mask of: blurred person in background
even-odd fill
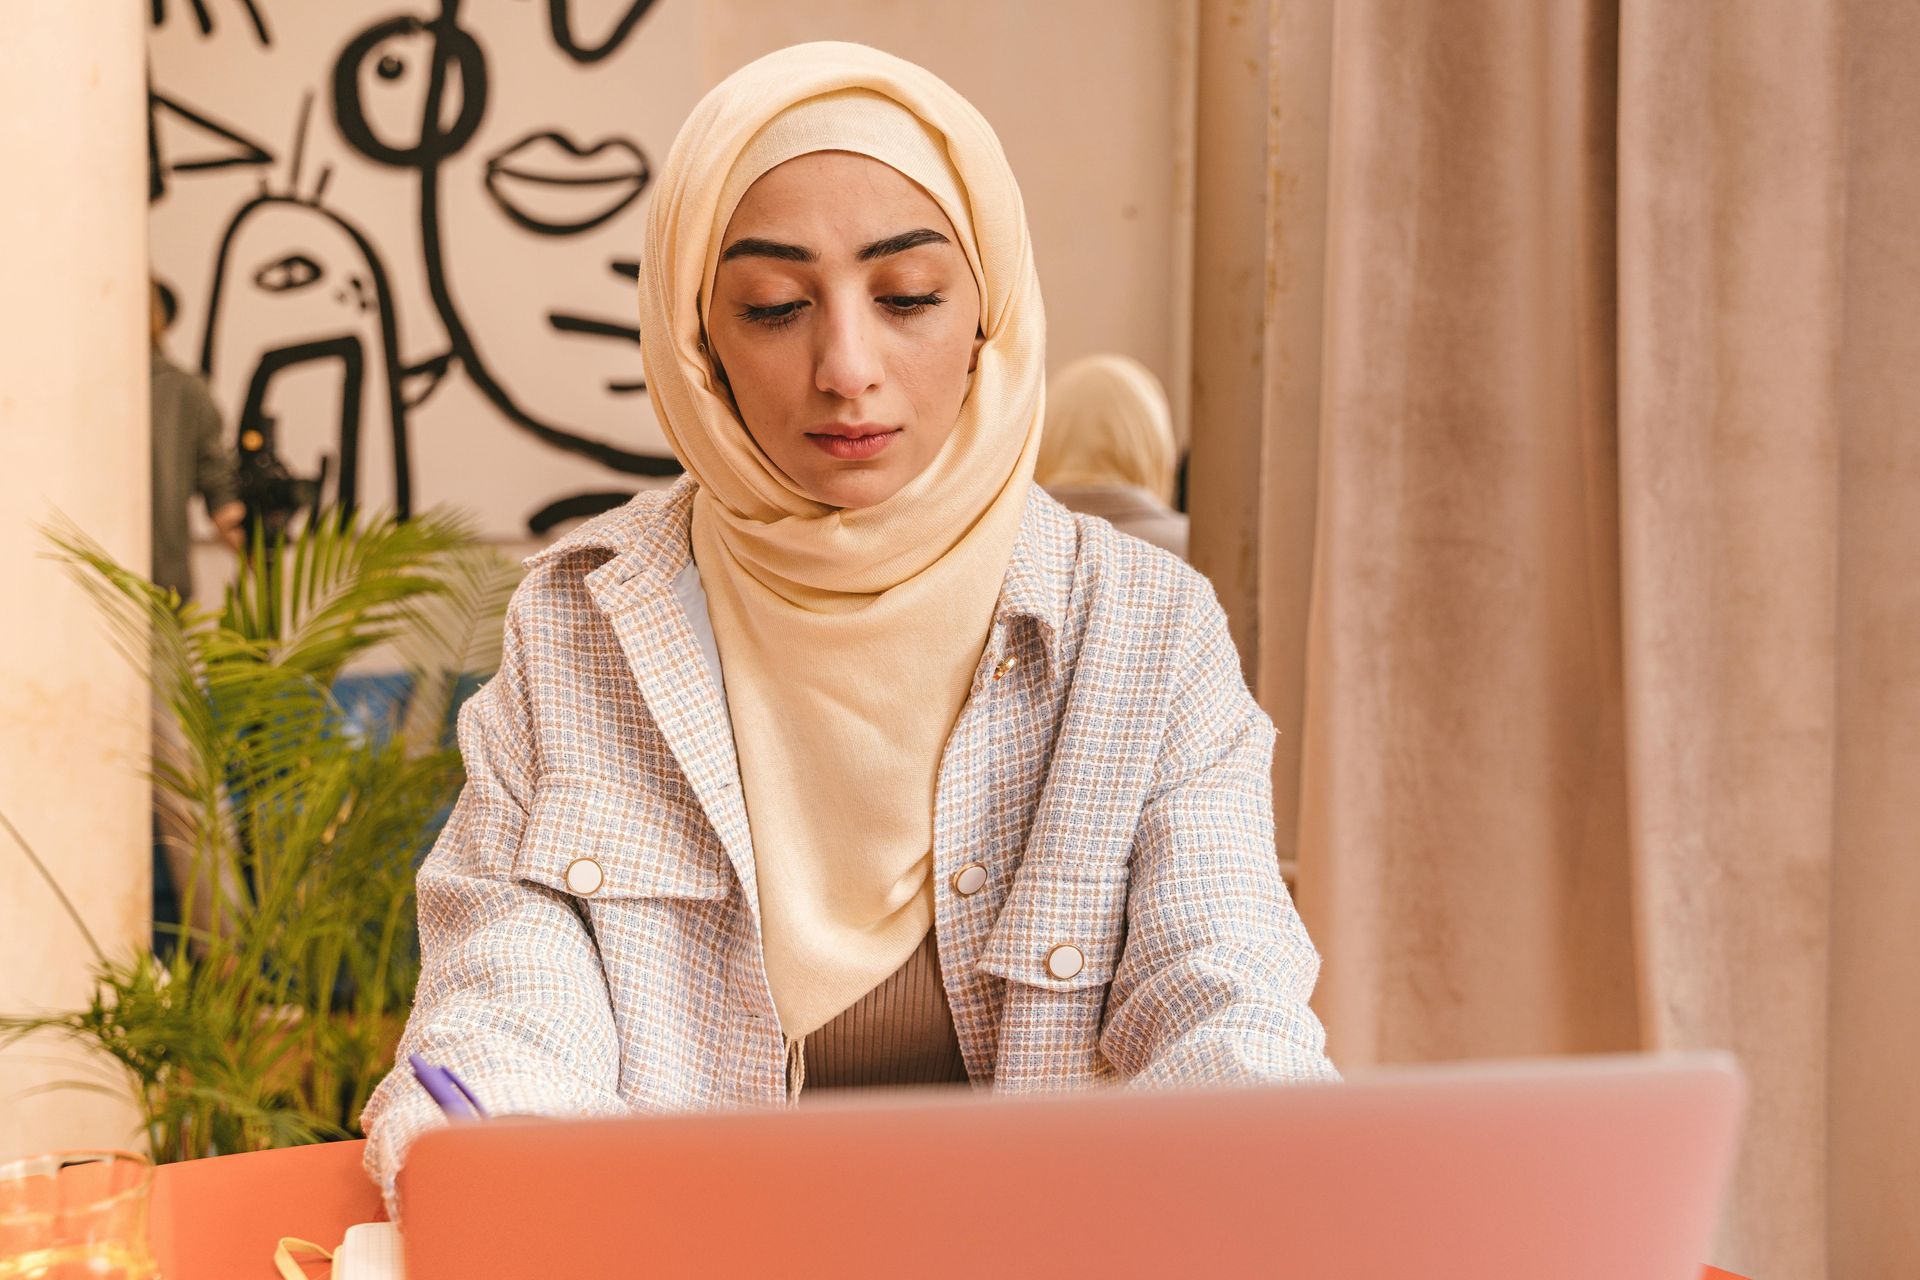
[[[223,446],[221,419],[204,379],[172,362],[162,347],[176,312],[173,299],[157,280],[150,281],[151,507],[152,580],[187,602],[193,595],[188,507],[197,492],[222,540],[237,552],[241,548],[245,506],[240,500],[235,457]],[[192,824],[157,787],[154,812],[154,946],[162,954],[171,947],[182,914],[183,886],[192,873]],[[173,711],[156,690],[152,711],[155,759],[175,758],[184,749]],[[205,931],[214,921],[211,887],[202,885],[194,896],[193,925]]]
[[[1186,558],[1189,520],[1172,506],[1178,469],[1178,451],[1167,394],[1154,374],[1137,361],[1121,354],[1087,356],[1068,365],[1051,380],[1047,394],[1045,427],[1034,478],[1049,494],[1071,510],[1105,519],[1122,531]]]
[[[196,492],[201,498],[221,540],[239,551],[245,508],[239,497],[235,460],[221,441],[222,421],[203,378],[176,365],[162,349],[176,309],[158,281],[151,282],[151,318],[152,576],[154,583],[174,590],[183,601],[192,598],[192,585],[188,507]]]

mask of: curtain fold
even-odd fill
[[[1316,563],[1310,615],[1300,832],[1302,897],[1329,961],[1321,1001],[1346,1053],[1358,1062],[1633,1048],[1638,1024],[1624,796],[1613,324],[1612,31],[1567,6],[1450,7],[1342,4],[1335,25]]]
[[[1799,2],[1746,8],[1627,0],[1621,14],[1619,414],[1630,816],[1645,1044],[1649,1047],[1729,1046],[1739,1052],[1751,1082],[1753,1105],[1724,1234],[1731,1264],[1781,1275],[1817,1275],[1822,1266],[1829,926],[1835,754],[1842,710],[1835,696],[1840,415],[1835,374],[1842,327],[1845,141],[1842,119],[1840,7]]]
[[[1327,959],[1318,1004],[1340,1064],[1701,1046],[1733,1049],[1749,1071],[1755,1099],[1715,1262],[1755,1276],[1920,1275],[1920,1109],[1908,1098],[1920,1031],[1914,778],[1920,775],[1920,650],[1920,216],[1920,14],[1841,0],[1678,5],[1649,0],[1433,5],[1403,0],[1344,0],[1332,9],[1326,75],[1275,78],[1270,157],[1313,155],[1299,131],[1324,128],[1325,230],[1318,270],[1271,273],[1267,350],[1319,350],[1317,396],[1299,394],[1300,369],[1268,361],[1268,457],[1318,456],[1310,595],[1298,583],[1299,546],[1262,547],[1262,616],[1305,616],[1305,655],[1265,627],[1254,665],[1262,692],[1300,688],[1298,775],[1277,780],[1276,795],[1295,794],[1301,907]],[[1313,0],[1271,0],[1273,38],[1298,30]],[[1301,227],[1274,224],[1269,257],[1302,260]],[[1280,175],[1294,208],[1301,174]]]

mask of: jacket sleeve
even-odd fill
[[[1150,1087],[1339,1079],[1324,1051],[1325,1033],[1309,1004],[1320,962],[1281,877],[1275,851],[1271,793],[1272,723],[1249,694],[1219,606],[1207,592],[1181,643],[1166,736],[1136,833],[1126,916],[1126,942],[1109,995],[1100,1051],[1133,1084]]]
[[[195,487],[210,514],[237,500],[239,494],[236,458],[223,442],[220,415],[206,384],[196,376],[183,379],[186,384],[187,417],[195,447]]]
[[[494,1115],[612,1115],[626,1111],[616,1093],[619,1056],[610,999],[595,940],[570,897],[512,875],[528,817],[535,766],[522,641],[510,610],[500,672],[462,708],[457,728],[467,777],[454,811],[416,878],[421,970],[413,1007],[398,1049],[396,1067],[374,1091],[361,1118],[368,1139],[365,1161],[396,1221],[395,1179],[413,1140],[444,1121],[439,1110],[413,1077],[406,1058],[411,1052],[454,1070]]]

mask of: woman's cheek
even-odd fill
[[[792,344],[763,342],[756,345],[745,362],[744,374],[747,385],[746,399],[763,418],[777,420],[780,403],[792,395],[785,384],[804,374],[791,352],[783,353],[781,349]],[[736,394],[740,391],[739,382],[736,378]]]

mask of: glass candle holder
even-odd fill
[[[57,1151],[0,1164],[0,1280],[152,1280],[158,1271],[148,1243],[149,1206],[154,1170],[147,1158],[127,1150]]]

